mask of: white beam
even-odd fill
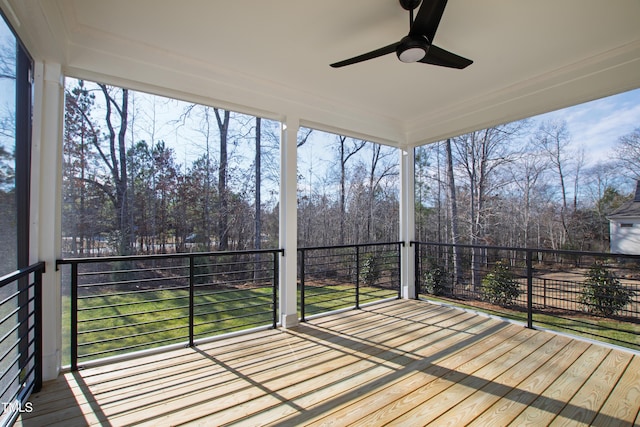
[[[415,253],[409,243],[415,239],[415,203],[414,190],[415,178],[414,173],[415,167],[414,163],[415,157],[413,148],[400,150],[400,240],[405,242],[405,246],[401,250],[401,257],[402,261],[401,270],[401,293],[403,298],[407,299],[415,297],[415,277],[414,273],[415,259]]]
[[[297,137],[299,126],[299,118],[287,117],[282,126],[280,150],[281,156],[280,207],[280,218],[279,231],[280,246],[284,251],[284,255],[281,259],[280,278],[280,314],[282,326],[286,328],[296,326],[299,322],[297,310]]]
[[[34,77],[34,98],[32,140],[32,185],[30,221],[31,225],[31,248],[30,253],[31,261],[46,261],[46,272],[43,276],[43,311],[42,315],[43,325],[43,380],[49,380],[57,378],[61,364],[62,333],[61,294],[61,286],[60,273],[56,271],[56,260],[61,256],[61,252],[62,146],[63,76],[60,64],[36,62]]]

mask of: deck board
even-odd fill
[[[385,413],[384,409],[389,403],[403,398],[412,391],[445,375],[457,367],[482,355],[486,348],[491,347],[507,340],[517,333],[521,329],[514,326],[491,336],[481,346],[467,347],[459,345],[457,347],[451,346],[450,351],[456,354],[445,358],[434,357],[433,353],[407,367],[414,370],[413,374],[403,375],[394,382],[386,381],[377,388],[373,388],[359,399],[350,399],[340,411],[332,411],[328,414],[324,411],[319,411],[323,418],[316,421],[316,425],[329,425],[333,419],[343,421],[347,424],[354,424],[373,414],[377,420],[383,418]],[[443,348],[433,349],[441,353],[448,343],[444,342]]]
[[[513,421],[517,425],[549,425],[556,417],[558,413],[564,409],[593,373],[596,367],[599,366],[611,350],[607,348],[594,345],[588,348],[575,363],[565,371],[530,405]]]
[[[631,425],[638,422],[637,418],[639,413],[638,404],[640,401],[640,358],[635,357],[628,364],[622,377],[593,421],[593,425],[607,425],[611,419],[620,420],[620,426]]]
[[[43,390],[30,398],[35,411],[21,416],[17,426],[133,425],[140,426],[190,425],[271,425],[275,426],[308,425],[494,425],[523,424],[546,425],[634,425],[640,414],[640,357],[634,353],[577,340],[464,311],[420,301],[399,300],[313,319],[295,328],[261,331],[167,352],[68,373],[44,385]]]
[[[403,398],[389,404],[384,408],[361,419],[353,425],[391,424],[406,425],[407,421],[426,414],[443,410],[446,406],[440,402],[441,396],[446,396],[445,392],[459,382],[464,381],[477,370],[497,359],[532,336],[535,332],[522,329],[515,335],[493,347],[482,346],[477,356],[458,366],[450,366],[448,372],[413,390]],[[448,367],[447,361],[443,361],[441,365]]]
[[[445,408],[445,412],[437,418],[433,416],[429,417],[435,424],[443,426],[449,425],[454,426],[467,425],[494,404],[514,389],[533,373],[548,362],[553,355],[557,353],[570,342],[570,339],[562,337],[552,337],[524,359],[520,359],[516,352],[511,359],[514,363],[509,367],[505,365],[506,370],[488,382],[490,372],[474,379],[477,384],[476,389],[467,398]],[[486,381],[485,385],[480,383]]]
[[[576,342],[572,342],[559,351],[544,365],[539,368],[512,390],[468,424],[471,426],[479,427],[500,425],[501,420],[512,420],[518,415],[537,398],[541,390],[545,390],[550,384],[557,379],[560,374],[569,368],[576,360],[590,345],[584,342]]]

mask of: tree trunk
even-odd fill
[[[446,143],[447,179],[449,196],[448,201],[450,216],[451,241],[453,245],[457,245],[459,240],[457,202],[455,182],[451,144],[451,140],[447,138]],[[459,250],[457,246],[453,246],[453,273],[454,286],[461,282],[462,277],[461,272],[461,262]]]
[[[255,249],[261,249],[261,118],[256,117],[255,156]]]
[[[345,231],[346,209],[346,187],[345,189],[346,171],[345,146],[346,136],[340,136],[340,181],[340,244],[345,244]]]
[[[132,249],[132,238],[133,228],[131,222],[128,192],[128,180],[126,154],[126,134],[128,122],[128,89],[122,89],[122,100],[120,106],[110,94],[106,85],[100,84],[101,89],[105,97],[106,105],[106,114],[105,118],[108,129],[109,147],[109,159],[104,155],[99,147],[97,147],[110,170],[115,186],[116,193],[114,199],[117,229],[119,230],[119,254],[124,255],[129,255]],[[119,116],[119,129],[117,134],[111,118],[114,106]]]
[[[224,109],[222,118],[219,109],[214,109],[216,114],[220,135],[220,158],[218,188],[219,203],[218,220],[218,248],[222,251],[227,250],[229,246],[229,237],[228,222],[229,218],[228,201],[227,181],[228,159],[227,146],[230,112]]]

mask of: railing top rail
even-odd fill
[[[161,254],[141,255],[126,255],[103,257],[66,258],[56,260],[56,265],[69,264],[77,264],[103,262],[130,261],[133,260],[148,260],[159,259],[184,258],[214,256],[243,255],[250,254],[273,253],[284,253],[284,249],[279,249],[274,249],[247,250],[233,251],[194,252],[186,253]]]
[[[316,250],[333,249],[349,248],[360,247],[381,246],[390,245],[405,245],[405,241],[395,241],[393,242],[384,242],[366,243],[356,244],[334,245],[325,246],[303,247],[299,247],[298,251]]]
[[[499,246],[481,245],[459,244],[432,242],[411,241],[410,245],[418,244],[423,245],[450,247],[454,246],[464,248],[479,248],[493,250],[505,250],[525,252],[529,251],[531,252],[548,253],[578,256],[610,257],[621,257],[631,259],[636,259],[640,260],[640,255],[622,254],[597,252],[585,251],[565,250],[545,248],[533,248],[513,247]]]
[[[40,262],[36,263],[22,269],[17,270],[4,276],[0,277],[0,288],[19,279],[39,270],[43,272],[45,271],[45,262]]]

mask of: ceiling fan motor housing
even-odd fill
[[[430,44],[428,40],[425,36],[416,36],[408,35],[403,37],[396,49],[396,53],[400,61],[407,63],[417,62],[423,59],[427,55]]]
[[[426,2],[419,0],[399,0],[402,7],[409,11],[410,29],[409,34],[399,41],[354,57],[331,64],[332,68],[338,68],[377,58],[395,52],[399,60],[405,63],[415,63],[415,62],[452,68],[463,69],[470,65],[473,61],[432,45],[437,29],[446,6],[448,0],[430,0]],[[414,21],[414,8],[420,7]]]
[[[413,10],[419,6],[421,2],[421,0],[399,0],[400,3],[402,7],[406,10]]]

